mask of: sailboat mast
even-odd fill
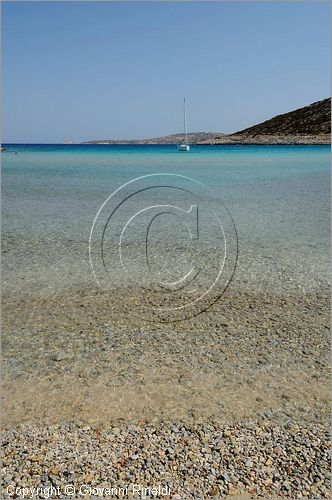
[[[185,140],[185,144],[189,143],[188,142],[187,137],[187,125],[186,110],[186,106],[185,97],[184,100],[184,124]]]
[[[184,110],[183,108],[184,116],[184,134],[185,136],[183,141],[179,144],[178,143],[178,148],[177,146],[178,151],[189,151],[190,149],[190,147],[188,143],[187,122],[186,111],[186,102],[184,97],[183,102]]]

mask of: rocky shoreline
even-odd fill
[[[218,135],[214,136],[207,133],[208,138],[204,137],[196,137],[188,138],[188,142],[193,145],[206,146],[231,145],[326,145],[331,144],[331,137],[329,134],[309,135],[298,134],[290,135],[281,135],[277,134],[269,135],[262,134],[258,135],[242,135],[238,134],[226,135]],[[143,140],[94,141],[80,143],[83,145],[142,145],[176,145],[181,139],[175,140],[172,138],[162,138]]]
[[[318,145],[331,144],[331,136],[326,134],[316,135],[276,135],[261,135],[247,136],[239,135],[223,136],[215,140],[214,144],[217,145],[227,144],[248,145]]]

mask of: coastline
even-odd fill
[[[260,135],[250,136],[234,134],[216,137],[214,140],[205,140],[194,142],[189,141],[190,144],[199,145],[281,145],[331,145],[331,137],[329,134],[313,135]],[[177,145],[176,141],[163,140],[159,139],[129,140],[92,141],[76,143],[72,142],[66,142],[63,144],[101,145],[168,145]]]
[[[266,135],[246,136],[235,134],[217,137],[213,140],[189,141],[192,146],[212,146],[235,145],[271,146],[322,145],[331,145],[331,135],[327,134],[317,135]],[[6,152],[12,146],[22,146],[45,145],[51,144],[65,146],[77,146],[128,145],[135,145],[139,146],[148,145],[162,146],[171,145],[176,146],[178,142],[158,139],[126,140],[92,141],[74,142],[76,141],[67,141],[56,143],[2,143],[1,152]]]
[[[318,145],[331,144],[331,135],[321,134],[323,135],[260,135],[252,136],[232,135],[223,137],[217,140],[214,144],[241,144],[246,145],[250,144],[255,145]]]

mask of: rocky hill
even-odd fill
[[[323,100],[287,113],[278,115],[257,125],[242,130],[231,135],[245,135],[249,136],[262,135],[299,135],[310,135],[331,134],[331,97]]]

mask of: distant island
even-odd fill
[[[230,134],[225,134],[218,132],[197,132],[188,134],[188,142],[192,144],[208,145],[229,144],[331,144],[331,97],[287,113],[281,114],[261,123],[237,132]],[[173,134],[167,136],[138,140],[112,140],[110,139],[87,141],[81,144],[178,144],[183,138],[183,134]]]

